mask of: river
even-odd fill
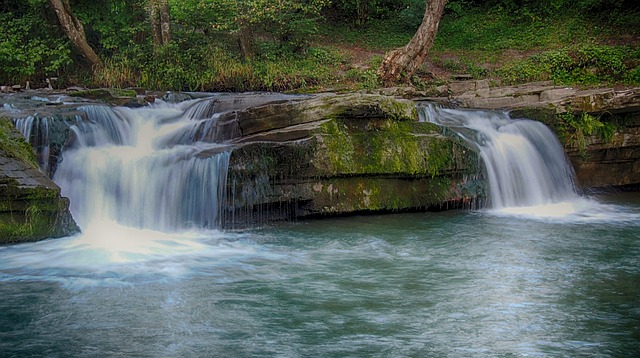
[[[48,356],[225,357],[516,357],[628,357],[640,353],[640,194],[616,193],[581,202],[582,207],[566,214],[543,208],[536,215],[492,210],[355,217],[292,223],[241,232],[193,231],[170,234],[113,226],[74,237],[0,248],[0,355],[8,357]],[[108,242],[95,239],[101,235],[113,238]]]

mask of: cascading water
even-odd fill
[[[427,104],[421,108],[421,120],[444,126],[453,130],[478,149],[485,164],[489,188],[489,203],[494,210],[522,207],[533,207],[555,205],[578,198],[572,176],[572,170],[561,145],[551,130],[542,123],[530,120],[512,120],[506,112],[449,109]]]
[[[88,120],[78,122],[71,127],[75,140],[72,146],[63,153],[63,159],[53,179],[62,188],[62,194],[71,198],[71,210],[80,227],[85,229],[94,224],[104,227],[114,223],[135,228],[168,231],[187,229],[194,227],[207,228],[219,228],[220,212],[219,207],[224,195],[227,169],[230,153],[211,143],[198,142],[195,132],[203,123],[216,118],[190,118],[189,113],[197,112],[193,107],[206,106],[206,100],[169,104],[160,101],[151,107],[139,109],[115,108],[104,106],[85,106],[78,109],[87,113]],[[218,154],[202,156],[201,151],[216,149]]]
[[[23,135],[28,142],[32,143],[36,156],[37,161],[41,171],[48,174],[49,168],[49,157],[50,153],[49,132],[49,121],[52,119],[48,117],[40,117],[36,115],[32,115],[14,120],[14,125]]]

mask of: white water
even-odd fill
[[[103,227],[108,223],[130,227],[168,232],[198,228],[219,228],[219,207],[224,195],[229,152],[220,149],[220,153],[210,156],[198,156],[202,151],[220,147],[216,144],[191,141],[188,146],[180,144],[189,133],[193,133],[206,119],[193,120],[184,112],[205,102],[191,101],[178,104],[158,103],[148,108],[139,109],[117,108],[113,109],[106,106],[88,106],[80,108],[88,114],[88,121],[82,121],[71,127],[76,139],[73,147],[63,152],[63,159],[53,179],[62,188],[62,194],[70,198],[72,214],[83,231],[90,232],[93,226]]]
[[[14,124],[16,127],[23,135],[29,143],[33,135],[34,136],[32,143],[37,143],[34,147],[36,154],[36,159],[43,173],[47,173],[49,169],[49,155],[50,151],[49,134],[49,118],[47,117],[28,116],[27,117],[14,120]],[[34,128],[38,128],[36,132],[32,132]]]
[[[162,280],[191,274],[196,266],[205,270],[215,266],[215,262],[222,263],[259,254],[254,244],[243,241],[241,235],[220,232],[220,206],[225,197],[225,183],[230,152],[218,144],[199,141],[214,126],[218,115],[203,116],[200,108],[208,106],[206,99],[172,104],[159,101],[152,106],[136,109],[91,105],[78,108],[88,116],[71,119],[72,145],[66,149],[53,179],[61,187],[62,195],[70,198],[72,215],[82,230],[81,234],[71,237],[17,246],[4,250],[0,270],[19,280],[53,279],[68,287],[81,287],[97,285],[123,285]],[[48,119],[28,118],[15,120],[16,125],[28,139],[34,131],[48,133]],[[205,155],[201,152],[213,150],[219,154]],[[42,145],[42,136],[34,140]],[[49,159],[44,157],[42,162],[48,163]]]
[[[624,221],[629,219],[621,208],[603,204],[591,199],[581,197],[576,193],[571,166],[559,142],[551,130],[540,122],[524,119],[512,120],[506,112],[492,111],[448,109],[432,105],[427,105],[421,109],[421,120],[444,126],[456,132],[469,143],[477,148],[486,168],[487,181],[489,185],[489,204],[491,212],[497,215],[512,216],[553,221],[576,222],[601,222]],[[629,213],[632,219],[637,218],[637,213]]]

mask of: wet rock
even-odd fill
[[[70,214],[68,199],[60,196],[60,188],[37,169],[31,150],[19,133],[7,119],[0,119],[0,138],[2,142],[0,146],[0,244],[29,241],[35,241],[50,238],[67,236],[78,232],[78,228]]]
[[[492,87],[487,80],[473,81],[453,82],[447,85],[448,98],[432,98],[432,100],[453,102],[463,108],[494,109],[504,109],[508,110],[528,108],[553,108],[557,113],[574,112],[582,112],[629,111],[640,107],[640,87],[622,90],[615,90],[611,88],[605,88],[586,90],[580,90],[572,88],[555,86],[550,81],[538,82],[514,86],[502,86]]]
[[[225,221],[229,227],[281,219],[360,213],[436,209],[460,207],[482,199],[484,187],[474,179],[480,170],[477,156],[463,141],[440,135],[440,129],[431,123],[418,123],[414,103],[385,96],[362,94],[325,95],[288,102],[255,107],[234,113],[238,121],[239,135],[229,141],[235,146],[229,163],[227,206]]]
[[[105,103],[116,106],[122,106],[128,103],[136,102],[135,101],[137,95],[134,90],[106,89],[86,89],[88,90],[73,91],[68,93],[69,96],[102,101]]]
[[[167,93],[163,95],[161,99],[166,102],[175,103],[177,103],[193,99],[190,95],[185,93],[179,92],[167,92]]]

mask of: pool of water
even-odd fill
[[[366,216],[291,223],[242,232],[201,231],[166,233],[122,227],[109,222],[97,223],[78,236],[29,244],[0,247],[0,357],[50,356],[227,357],[628,357],[640,354],[640,194],[621,193],[557,206],[500,211],[454,212]]]

